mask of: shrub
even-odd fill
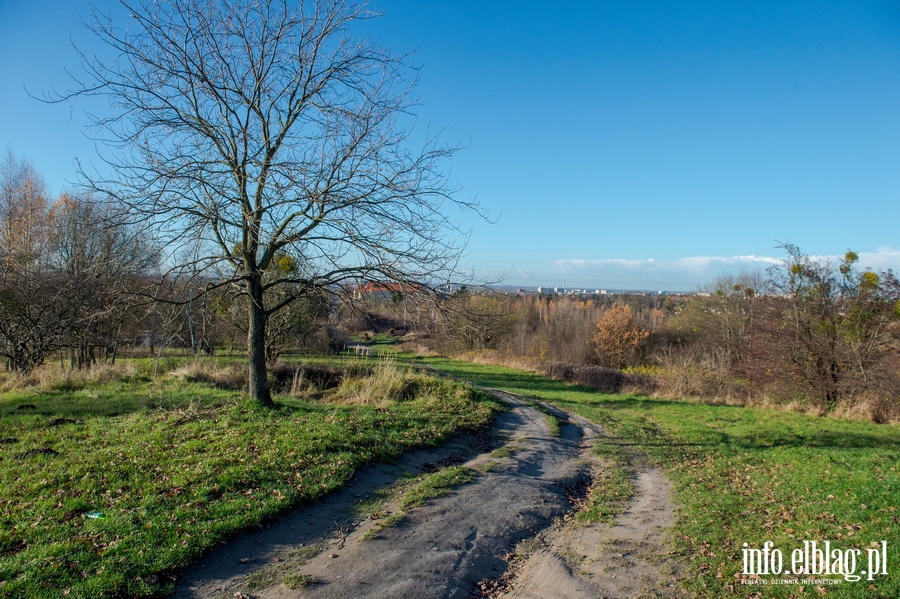
[[[642,346],[651,333],[647,330],[640,327],[636,324],[634,312],[629,305],[610,307],[601,315],[596,324],[596,331],[593,338],[594,348],[601,363],[612,368],[622,368],[632,364],[639,353]]]
[[[553,379],[594,388],[602,392],[611,393],[617,393],[621,390],[626,378],[620,371],[610,368],[599,366],[571,364],[558,362],[554,362],[545,365],[542,369],[543,373]]]

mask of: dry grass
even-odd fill
[[[393,402],[415,397],[416,389],[415,375],[407,371],[399,369],[391,361],[385,361],[377,365],[369,376],[347,378],[342,381],[330,399],[338,403],[357,405],[383,406]]]
[[[866,394],[861,394],[852,401],[843,402],[832,412],[833,416],[847,419],[867,421],[884,424],[889,423],[895,424],[900,423],[900,398],[889,399],[883,396],[877,396]]]
[[[392,360],[386,360],[379,363],[371,372],[361,376],[349,376],[343,379],[340,384],[329,397],[329,401],[351,405],[366,405],[380,407],[415,399],[441,399],[449,396],[460,397],[469,393],[468,389],[452,382],[397,365]]]
[[[220,389],[240,391],[247,389],[247,367],[243,364],[214,365],[203,361],[195,361],[171,371],[173,375],[189,382],[198,382],[212,385]]]
[[[658,376],[659,385],[656,391],[647,395],[663,399],[690,399],[704,404],[763,408],[819,417],[827,416],[847,420],[870,422],[881,424],[900,424],[900,399],[869,393],[861,393],[846,397],[832,410],[826,410],[825,406],[796,393],[789,396],[764,391],[751,394],[739,381],[721,382],[710,382],[712,376],[696,369],[676,371],[665,369]],[[623,386],[623,393],[630,392]]]
[[[43,390],[75,390],[135,376],[137,370],[131,362],[120,362],[115,364],[95,364],[91,369],[72,369],[53,363],[45,364],[28,373],[3,373],[0,377],[0,391],[4,392],[21,389],[32,388]]]
[[[553,379],[594,388],[602,392],[645,396],[663,399],[674,399],[716,405],[760,407],[814,416],[828,416],[842,419],[880,423],[900,423],[900,398],[892,398],[885,394],[862,393],[847,397],[833,410],[827,413],[822,406],[799,395],[786,396],[763,391],[753,392],[748,381],[741,380],[728,373],[723,363],[713,358],[699,362],[687,356],[665,360],[662,366],[643,369],[629,369],[624,372],[595,366],[560,363],[538,363],[522,358],[508,358],[499,352],[487,350],[456,355],[454,359],[476,363],[509,367],[545,375]]]
[[[412,339],[406,340],[410,336],[405,336],[403,341],[396,346],[397,351],[403,353],[412,354],[418,357],[432,357],[440,355],[431,349],[431,347],[421,340]]]
[[[479,351],[471,351],[453,356],[452,359],[490,365],[503,366],[536,373],[541,371],[543,367],[540,362],[521,357],[511,357],[494,350],[481,350]]]

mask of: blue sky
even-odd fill
[[[471,231],[467,260],[475,275],[489,279],[503,273],[512,285],[691,290],[722,273],[763,269],[783,256],[777,242],[789,242],[816,256],[838,255],[853,248],[871,268],[900,268],[900,3],[895,1],[735,2],[478,1],[380,0],[375,5],[384,15],[364,28],[395,51],[415,50],[414,61],[422,66],[418,128],[443,131],[443,139],[468,146],[454,158],[449,178],[490,212],[496,222],[488,223],[464,214],[455,216]],[[88,12],[88,3],[77,0],[0,0],[0,53],[4,58],[0,86],[0,147],[30,160],[45,176],[53,194],[61,192],[74,177],[73,158],[89,161],[97,152],[83,130],[85,102],[69,107],[44,105],[28,97],[23,87],[35,93],[66,87],[65,68],[79,68],[69,37],[90,48],[90,39],[77,20]]]

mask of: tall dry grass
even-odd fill
[[[389,358],[379,362],[370,373],[362,376],[348,376],[341,383],[328,397],[329,401],[345,404],[374,406],[381,407],[395,403],[414,400],[440,400],[448,398],[463,398],[468,396],[470,391],[462,385],[397,364]]]
[[[237,363],[224,365],[219,365],[201,360],[196,360],[173,370],[171,374],[190,382],[198,382],[211,385],[225,390],[246,391],[248,387],[248,373],[246,365]]]
[[[28,388],[34,388],[44,390],[79,390],[95,385],[107,384],[114,381],[133,377],[138,374],[138,370],[131,362],[118,362],[114,364],[95,364],[89,369],[73,369],[53,363],[44,364],[27,373],[7,372],[0,374],[0,391],[4,392]]]
[[[417,384],[416,376],[408,370],[398,368],[392,361],[386,360],[379,363],[369,375],[345,378],[330,397],[331,401],[344,404],[381,406],[397,401],[408,400],[415,396]]]

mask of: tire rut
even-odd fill
[[[664,533],[674,522],[675,514],[671,496],[671,484],[660,469],[647,464],[642,455],[628,449],[625,454],[629,469],[633,471],[634,495],[613,523],[584,525],[560,522],[540,535],[540,548],[515,565],[493,596],[506,599],[590,598],[687,597],[686,593],[677,585],[685,569],[665,546]],[[598,426],[578,416],[571,417],[591,431],[602,433]]]
[[[509,450],[493,454],[464,440],[438,450],[413,452],[396,465],[371,467],[360,473],[353,482],[316,505],[298,509],[267,528],[239,538],[214,551],[180,582],[173,597],[194,599],[248,597],[271,599],[318,597],[466,598],[493,594],[487,581],[497,580],[510,570],[506,558],[526,539],[542,539],[546,545],[543,551],[568,566],[555,550],[562,537],[554,531],[566,528],[552,525],[573,509],[569,495],[590,473],[588,444],[604,432],[594,423],[556,411],[568,419],[559,437],[552,435],[545,415],[518,397],[504,392],[490,391],[510,408],[496,418],[494,434]],[[451,454],[473,456],[462,464],[477,473],[474,480],[407,512],[397,524],[378,530],[379,518],[352,516],[355,503],[407,472],[423,472],[428,464],[440,463]],[[589,591],[596,588],[593,578],[615,574],[614,570],[576,573],[569,567],[569,584],[548,591],[535,588],[535,594],[509,595],[520,597],[604,596],[565,593],[583,587]],[[529,563],[517,570],[519,576],[510,586],[508,573],[506,586],[519,593],[529,592]],[[587,533],[573,546],[593,554],[594,539]],[[640,542],[657,543],[656,537]]]

